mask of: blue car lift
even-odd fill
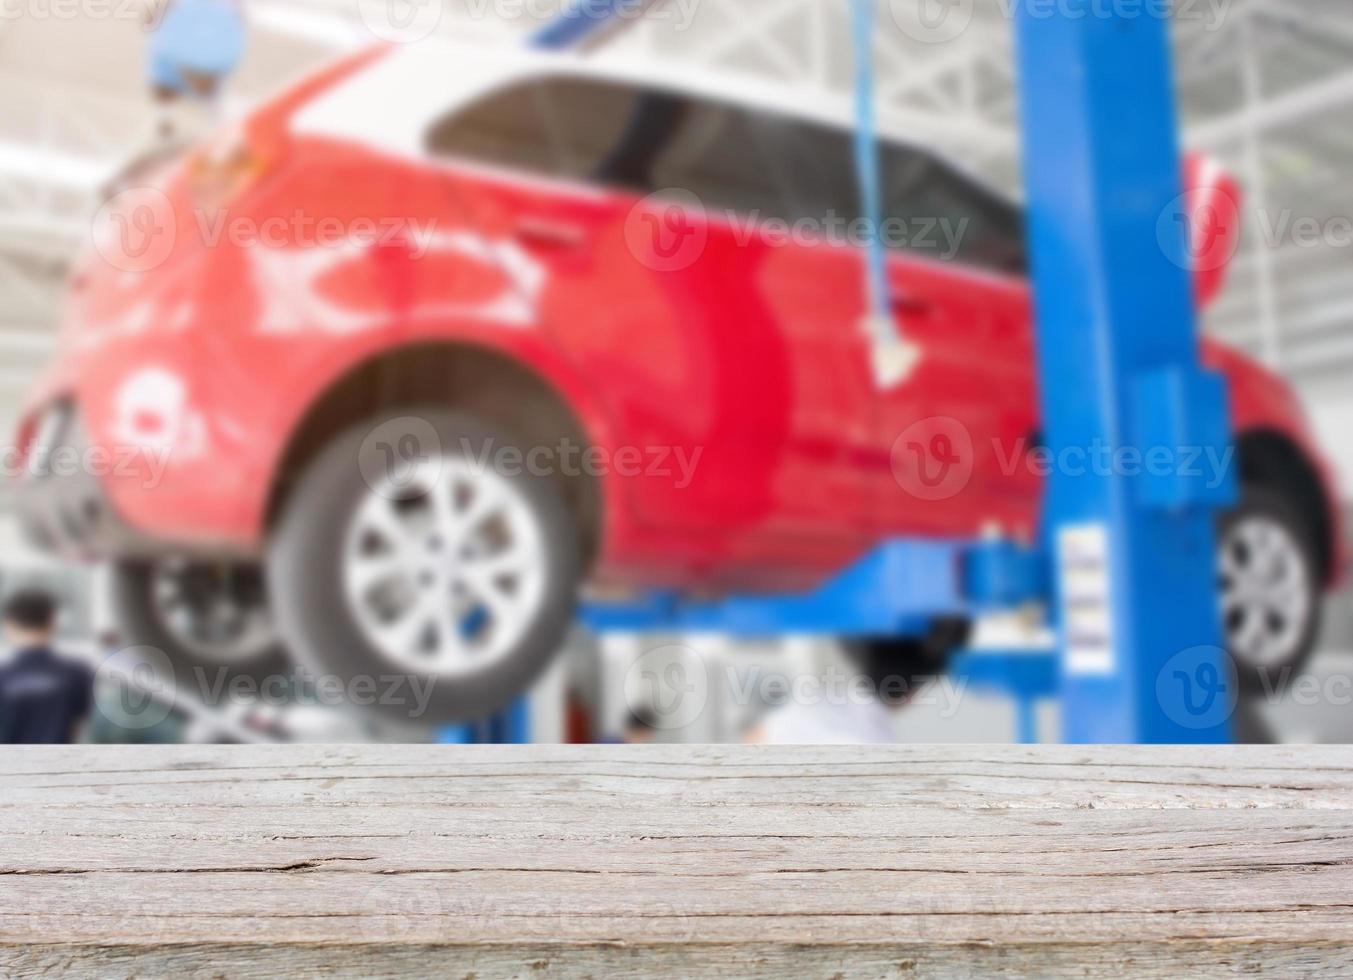
[[[1047,487],[1042,547],[1028,550],[1003,541],[889,541],[813,593],[787,596],[744,596],[706,603],[658,593],[638,603],[588,606],[580,618],[595,631],[715,631],[743,637],[805,632],[839,636],[922,635],[934,619],[1043,601],[1059,645],[1047,651],[967,651],[955,656],[950,669],[973,686],[1005,691],[1019,704],[1020,737],[1033,741],[1035,701],[1056,696],[1062,702],[1063,740],[1075,743],[1216,743],[1230,740],[1229,716],[1235,697],[1222,644],[1216,585],[1214,523],[1217,511],[1235,503],[1234,477],[1218,486],[1179,466],[1173,474],[1056,469]],[[1054,458],[1095,447],[1114,460],[1126,450],[1224,451],[1230,440],[1224,382],[1200,365],[1183,214],[1170,214],[1181,198],[1182,182],[1166,19],[1134,7],[1115,11],[1088,0],[1069,0],[1054,10],[1017,3],[1015,18],[1029,236],[1037,317],[1037,358],[1046,446]],[[865,211],[878,222],[879,189],[872,92],[873,0],[851,0],[858,63],[859,169]],[[636,0],[581,0],[533,40],[543,48],[576,44]],[[871,247],[866,272],[875,327],[888,311],[881,244]]]

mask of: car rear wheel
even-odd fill
[[[1313,651],[1320,620],[1322,588],[1316,549],[1308,523],[1284,495],[1263,487],[1245,487],[1240,506],[1223,519],[1219,533],[1219,565],[1221,604],[1226,643],[1242,685],[1250,691],[1281,690]]]
[[[482,718],[524,691],[559,649],[572,619],[581,565],[578,529],[552,475],[526,473],[521,450],[509,436],[469,416],[438,409],[427,409],[358,426],[335,440],[312,462],[285,506],[269,547],[269,582],[282,631],[300,661],[317,675],[339,677],[353,696],[393,720],[427,724]]]
[[[255,680],[288,672],[289,663],[269,610],[262,571],[254,565],[197,561],[184,558],[167,558],[153,561],[124,561],[114,566],[111,587],[112,604],[121,640],[129,646],[151,646],[163,652],[175,671],[178,683],[190,683],[198,671],[206,672],[205,683],[214,685],[222,671],[227,680],[240,675]]]

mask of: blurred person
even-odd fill
[[[623,740],[624,744],[650,744],[654,742],[658,726],[656,713],[650,708],[642,707],[630,713],[624,733]]]
[[[858,672],[845,687],[854,694],[866,688],[871,696],[838,698],[823,696],[807,701],[788,700],[768,713],[743,739],[750,744],[791,745],[842,745],[891,744],[897,742],[897,714],[910,703],[922,685],[944,671],[944,653],[927,641],[898,640],[849,642],[845,645],[848,661]]]
[[[52,647],[58,606],[51,594],[38,590],[23,590],[13,595],[5,604],[3,622],[6,641],[11,652],[8,660],[0,670],[0,744],[66,744],[75,741],[77,730],[90,711],[93,685],[93,672],[82,663],[59,656]]]
[[[626,717],[623,729],[617,734],[604,734],[598,739],[597,744],[608,745],[635,744],[649,744],[654,741],[657,729],[657,715],[650,707],[642,706],[630,711]]]

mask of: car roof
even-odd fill
[[[399,47],[325,93],[298,113],[292,127],[302,132],[317,131],[420,156],[427,126],[459,106],[467,106],[495,91],[541,76],[562,76],[657,88],[683,95],[715,100],[814,122],[848,132],[854,128],[853,101],[812,87],[771,83],[742,74],[616,54],[598,57],[570,51],[550,51],[526,47],[471,45],[437,36]],[[1011,196],[942,151],[908,137],[882,119],[877,122],[880,139],[907,146],[936,159],[1011,207],[1020,207]]]

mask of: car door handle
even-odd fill
[[[580,247],[586,242],[586,232],[582,225],[573,222],[540,217],[524,217],[515,225],[514,234],[517,239],[529,244],[543,247],[572,249]]]
[[[894,312],[903,315],[922,317],[932,315],[935,306],[931,300],[903,292],[894,292],[891,298],[891,304]]]

